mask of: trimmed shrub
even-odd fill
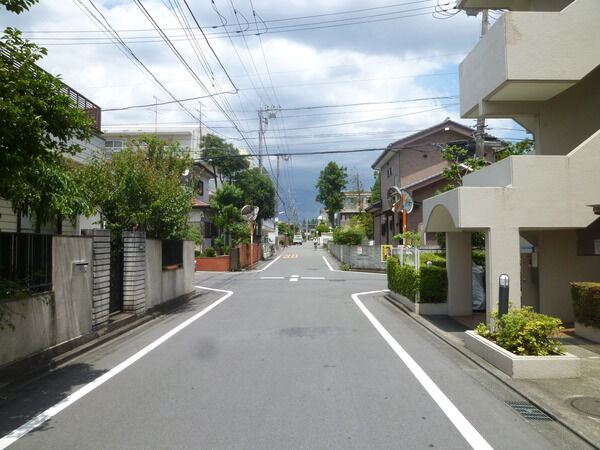
[[[204,252],[204,256],[209,257],[214,257],[216,256],[216,252],[214,248],[212,247],[207,247]]]
[[[420,296],[419,303],[441,303],[446,302],[448,285],[447,274],[446,268],[435,265],[428,267],[425,265],[421,265],[419,276],[419,286]]]
[[[400,266],[398,258],[393,257],[388,259],[387,271],[388,275],[388,287],[390,290],[406,297],[412,301],[415,301],[417,291],[419,287],[419,275],[412,266]]]
[[[576,321],[585,326],[600,328],[600,283],[594,282],[571,282],[570,286],[573,303],[574,314]]]
[[[432,253],[422,253],[420,256],[421,265],[426,265],[428,261],[432,262],[433,267],[434,266],[446,268],[446,258],[443,256],[438,254]]]
[[[528,356],[535,356],[558,355],[563,354],[562,343],[551,339],[552,336],[562,330],[562,322],[556,318],[534,312],[532,307],[525,307],[519,310],[513,310],[498,319],[498,313],[491,314],[495,321],[495,326],[491,328],[481,322],[475,330],[478,334],[494,342],[501,347],[517,355]]]
[[[360,245],[362,241],[365,237],[365,233],[361,229],[349,227],[345,229],[338,227],[333,230],[333,243],[341,245]]]
[[[485,267],[485,251],[483,250],[473,250],[472,253],[472,261],[476,264]]]
[[[351,265],[349,264],[344,264],[341,269],[344,271],[349,271],[351,269]]]

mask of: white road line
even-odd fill
[[[373,275],[382,275],[386,276],[387,274],[386,273],[370,272],[359,272],[345,271],[333,269],[333,268],[325,256],[322,256],[323,259],[331,272],[340,272],[348,274],[352,274]]]
[[[168,332],[130,357],[99,377],[84,386],[67,397],[30,420],[20,427],[12,431],[0,439],[0,450],[4,449],[44,423],[68,407],[112,378],[179,332],[223,302],[233,294],[233,291],[222,290],[198,286],[196,288],[218,292],[227,293],[224,296]]]
[[[353,300],[366,317],[403,362],[419,382],[473,449],[480,450],[493,450],[492,446],[487,442],[451,401],[441,390],[418,364],[400,345],[364,305],[360,300],[358,296],[386,292],[388,290],[381,290],[379,291],[373,291],[357,293],[352,295]]]
[[[293,274],[289,281],[292,282],[297,282],[298,280],[298,276],[295,276]]]
[[[279,259],[281,258],[281,255],[280,255],[264,267],[255,271],[256,272],[261,272],[266,270],[267,269]]]
[[[324,277],[303,277],[305,276],[301,277],[301,279],[306,280],[323,280],[326,278]]]
[[[259,278],[261,279],[268,280],[280,280],[285,279],[285,277],[273,276],[263,276]]]

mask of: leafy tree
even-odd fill
[[[373,221],[373,214],[363,211],[358,214],[351,217],[350,220],[350,226],[360,229],[369,239],[372,239],[374,234]]]
[[[4,6],[7,10],[18,14],[24,11],[29,10],[30,7],[37,3],[40,0],[0,0],[0,5]]]
[[[245,226],[240,211],[240,209],[243,204],[243,193],[241,189],[229,183],[225,183],[218,188],[215,194],[210,201],[211,206],[217,213],[214,222],[219,228],[223,243],[227,243],[233,235],[235,240],[235,233],[239,234],[239,226],[236,224],[241,224]]]
[[[76,107],[70,97],[63,92],[64,84],[56,77],[40,69],[35,63],[47,54],[46,50],[21,38],[21,32],[8,27],[0,39],[0,43],[6,51],[0,52],[0,139],[0,196],[12,202],[15,210],[24,213],[34,213],[37,227],[60,216],[73,217],[89,211],[89,205],[84,201],[70,171],[63,159],[63,155],[73,155],[82,151],[83,147],[75,141],[88,141],[92,134],[92,121],[83,110]],[[35,1],[9,1],[1,3],[10,10],[19,12],[29,7]]]
[[[243,203],[259,207],[257,220],[272,218],[275,214],[276,192],[273,183],[269,177],[261,173],[260,169],[254,168],[255,169],[246,170],[239,172],[235,178],[235,186],[239,188],[243,193]]]
[[[512,155],[523,155],[529,153],[534,150],[535,146],[534,141],[526,139],[519,142],[517,142],[495,153],[496,161],[504,159]]]
[[[443,148],[441,151],[441,157],[449,163],[448,167],[444,168],[442,175],[447,179],[449,183],[444,189],[446,191],[462,185],[462,180],[465,175],[469,173],[480,169],[486,166],[488,162],[484,159],[473,156],[468,156],[468,149],[454,145]]]
[[[93,158],[89,165],[81,169],[81,181],[84,185],[91,202],[107,223],[107,227],[117,233],[124,231],[145,231],[149,237],[160,239],[183,239],[189,234],[188,218],[193,196],[193,190],[182,184],[182,174],[191,168],[192,160],[181,151],[178,144],[169,144],[164,140],[153,137],[145,137],[131,143],[129,148],[113,155],[111,160],[106,160],[100,154]]]
[[[374,183],[372,187],[371,188],[371,192],[370,203],[375,203],[381,200],[381,180],[380,171],[375,171],[373,175],[374,175]]]
[[[347,168],[339,166],[331,160],[327,165],[320,173],[319,178],[315,186],[318,190],[316,201],[323,204],[328,215],[329,220],[333,225],[335,212],[339,211],[343,208],[344,202],[344,198],[343,191],[347,184]]]
[[[239,150],[231,144],[227,143],[221,138],[208,133],[207,135],[202,137],[201,144],[202,155],[203,159],[211,165],[215,174],[215,182],[217,182],[217,172],[221,185],[225,180],[231,182],[238,173],[249,168],[249,163],[246,157],[239,157],[240,153]]]
[[[323,223],[322,223],[318,225],[317,226],[315,229],[319,234],[325,232],[329,232],[330,230],[329,226]]]

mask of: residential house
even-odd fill
[[[488,314],[497,307],[500,274],[509,275],[510,302],[514,308],[529,305],[542,312],[572,323],[573,315],[569,289],[569,281],[600,281],[600,220],[590,205],[598,204],[600,199],[600,116],[597,109],[600,104],[600,29],[597,23],[600,13],[600,2],[593,0],[538,1],[534,0],[460,0],[457,6],[473,14],[483,7],[507,9],[460,64],[460,105],[462,117],[512,118],[535,136],[535,155],[512,156],[466,176],[461,187],[426,200],[423,209],[423,221],[428,232],[446,232],[449,283],[448,306],[450,315],[465,315],[471,312],[471,271],[470,232],[481,231],[486,234],[486,285]],[[521,254],[520,244],[522,237],[533,245],[533,253]]]
[[[342,209],[334,214],[335,227],[342,227],[349,224],[352,217],[364,212],[369,205],[369,200],[371,196],[371,193],[366,191],[359,192],[355,191],[348,191],[343,193],[344,195],[344,204]]]
[[[448,119],[419,132],[396,141],[388,146],[373,164],[372,168],[379,171],[381,179],[381,201],[366,209],[374,215],[374,237],[375,245],[392,244],[399,243],[391,238],[402,231],[402,214],[393,212],[387,198],[389,189],[394,186],[407,191],[414,201],[413,211],[407,215],[407,230],[416,231],[424,231],[422,205],[424,200],[435,195],[438,190],[442,190],[448,183],[442,175],[442,170],[448,166],[448,162],[441,157],[441,149],[449,145],[457,145],[470,149],[470,153],[474,155],[474,129]],[[486,135],[484,157],[491,161],[495,160],[494,151],[506,147],[503,142],[492,136]],[[423,244],[436,245],[435,233],[424,233]]]
[[[73,141],[85,149],[76,155],[64,155],[71,159],[80,164],[85,164],[94,153],[100,151],[104,148],[104,139],[101,133],[101,108],[83,95],[64,84],[65,93],[74,101],[74,108],[83,109],[93,121],[92,137],[89,142]],[[0,198],[0,232],[20,232],[33,233],[35,229],[34,218],[18,214],[14,211],[10,202]],[[99,217],[87,218],[80,215],[73,224],[70,220],[64,220],[59,223],[49,223],[40,227],[40,233],[72,235],[80,235],[82,229],[98,228]]]

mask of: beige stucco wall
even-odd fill
[[[502,102],[546,101],[581,80],[598,65],[598,46],[600,39],[600,30],[596,24],[600,11],[600,3],[596,0],[576,0],[560,12],[533,13],[529,12],[507,12],[500,18],[460,65],[461,116],[475,117],[482,101],[487,100]]]
[[[571,297],[569,289],[569,282],[576,281],[600,281],[600,256],[576,256],[576,230],[549,230],[539,232],[538,250],[539,272],[539,300],[540,312],[559,318],[566,322],[574,321]]]
[[[0,331],[0,366],[22,358],[90,332],[92,325],[92,313],[91,264],[89,264],[86,272],[73,271],[73,261],[84,261],[91,263],[92,253],[92,238],[56,236],[53,239],[53,280],[52,301],[47,296],[26,298],[9,302],[8,306],[14,313],[10,318],[16,330],[6,329]]]

